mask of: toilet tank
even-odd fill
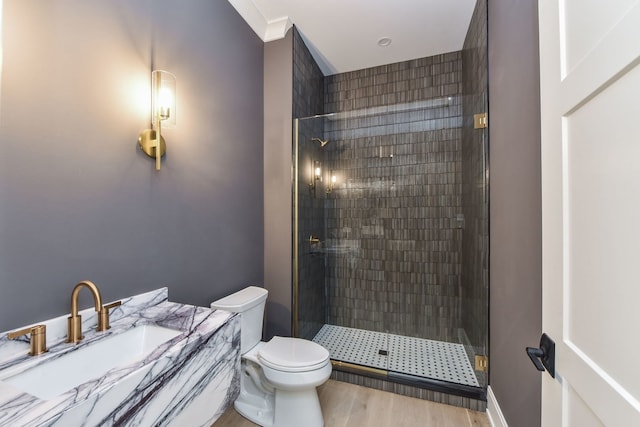
[[[211,303],[210,307],[214,309],[218,309],[240,314],[241,318],[241,354],[244,354],[261,341],[265,305],[268,293],[266,289],[254,286],[250,286],[246,288]]]

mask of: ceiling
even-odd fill
[[[266,42],[282,38],[294,23],[324,74],[328,75],[444,53],[461,49],[476,1],[477,0],[228,0],[262,40]],[[391,44],[381,48],[377,42],[382,38],[391,38]]]

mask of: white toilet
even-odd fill
[[[332,370],[328,351],[316,343],[302,339],[276,336],[267,342],[261,342],[264,309],[268,293],[267,289],[251,286],[210,304],[212,308],[241,314],[241,389],[240,394],[234,405],[239,413],[253,422],[266,427],[322,427],[324,423],[316,388],[328,379]]]

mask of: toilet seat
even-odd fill
[[[329,361],[329,352],[323,347],[316,343],[304,339],[275,336],[268,342],[263,345],[258,351],[260,362],[271,369],[287,372],[301,372],[310,371],[323,368]]]

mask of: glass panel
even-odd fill
[[[332,343],[341,342],[333,357],[346,362],[411,375],[477,386],[471,365],[475,351],[483,351],[486,332],[473,321],[482,315],[479,299],[482,295],[472,288],[483,279],[463,281],[464,273],[487,272],[476,252],[484,247],[476,235],[485,231],[486,214],[482,136],[479,143],[468,142],[476,150],[464,158],[462,97],[447,97],[303,119],[298,120],[298,215],[300,335],[311,340],[325,323],[332,327]],[[464,185],[463,162],[473,162],[469,186]],[[465,232],[480,245],[463,246]],[[446,361],[445,366],[430,365],[428,359]],[[466,251],[470,260],[468,269],[462,266]],[[469,323],[471,337],[465,332],[465,322]],[[465,189],[471,200],[462,202]],[[465,366],[453,366],[462,357]],[[472,226],[466,229],[465,212]]]
[[[455,342],[460,325],[455,316],[458,310],[457,291],[460,262],[461,229],[457,228],[456,216],[460,214],[460,98],[439,98],[431,100],[331,115],[326,121],[324,137],[331,142],[325,146],[326,164],[337,177],[335,189],[327,195],[327,246],[335,252],[335,268],[329,271],[330,323],[359,329]]]
[[[461,313],[463,325],[461,339],[473,364],[475,355],[488,355],[488,344],[489,316],[488,312],[489,266],[489,240],[488,181],[489,177],[488,154],[488,128],[474,128],[474,114],[488,113],[487,8],[487,2],[483,0],[477,2],[462,52],[463,114],[462,139],[462,203],[464,223],[462,242],[461,294],[462,298]],[[487,372],[477,371],[476,375],[481,386],[486,387],[488,383]]]
[[[294,250],[297,255],[297,272],[294,272],[294,291],[297,295],[296,317],[299,321],[294,326],[294,335],[308,339],[312,339],[326,321],[325,264],[325,259],[323,250],[325,243],[325,221],[324,206],[326,182],[323,178],[323,165],[324,153],[319,144],[312,139],[323,135],[323,120],[296,120],[295,127],[297,131],[297,144],[294,148],[294,158],[296,183],[294,187],[297,195],[294,199],[294,218],[297,218],[297,223],[294,227],[297,238],[294,242]],[[320,175],[316,176],[316,165],[320,170]]]
[[[474,128],[474,114],[487,112],[486,23],[479,19],[462,53],[463,81],[460,95],[432,98],[297,119],[294,146],[296,189],[294,200],[296,270],[294,274],[297,328],[297,335],[319,342],[331,351],[332,358],[355,367],[379,370],[391,380],[420,383],[425,379],[471,388],[487,387],[487,374],[474,370],[475,355],[487,355],[488,331],[488,143],[486,129]],[[486,3],[481,3],[476,13],[486,17]]]

